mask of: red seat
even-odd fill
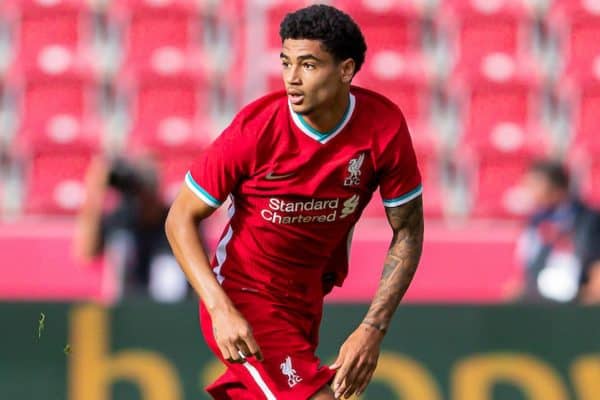
[[[528,211],[525,203],[526,199],[519,188],[521,175],[525,172],[532,160],[547,153],[549,145],[549,137],[539,123],[541,114],[541,83],[540,76],[532,65],[505,54],[498,53],[488,56],[475,68],[471,68],[462,75],[456,75],[451,82],[451,90],[462,103],[463,129],[455,158],[460,166],[467,173],[472,200],[471,209],[473,215],[479,217],[519,217]]]
[[[210,87],[204,76],[198,71],[182,70],[169,75],[154,71],[144,71],[136,77],[125,82],[122,87],[130,101],[132,128],[129,140],[130,146],[150,149],[171,151],[188,148],[192,146],[201,146],[211,139],[210,110]]]
[[[20,77],[13,76],[10,83],[20,95],[20,125],[14,143],[15,150],[21,153],[46,148],[74,148],[95,146],[99,138],[99,124],[96,112],[98,91],[96,81],[90,71],[71,68],[63,71],[54,71],[50,72],[37,69],[26,70]]]
[[[471,193],[471,215],[475,217],[498,218],[517,218],[525,216],[529,210],[526,196],[521,185],[522,178],[532,162],[537,156],[531,152],[517,154],[507,153],[490,152],[477,154],[474,167],[471,173],[470,187]]]
[[[482,63],[479,73],[469,76],[458,76],[450,83],[452,92],[462,104],[463,128],[462,143],[477,148],[491,148],[503,152],[516,152],[544,137],[538,122],[541,114],[541,90],[539,76],[507,55],[498,54],[487,57]],[[529,133],[537,133],[534,138]]]
[[[362,68],[358,73],[353,81],[357,85],[373,90],[385,96],[399,106],[411,126],[429,118],[432,104],[432,97],[430,81],[430,76],[427,72],[427,65],[420,56],[408,56],[392,49],[381,48],[372,52],[368,55]]]
[[[192,0],[170,0],[162,1],[140,0],[119,0],[112,3],[109,14],[114,23],[123,28],[122,36],[124,60],[124,66],[134,68],[145,64],[155,56],[155,51],[161,49],[172,49],[176,51],[171,54],[182,53],[189,53],[191,49],[200,48],[203,42],[202,27],[198,19],[200,11],[198,3]]]
[[[348,13],[359,25],[365,37],[369,49],[390,48],[396,51],[414,51],[420,49],[423,42],[422,21],[424,2],[415,0],[390,0],[386,1],[376,0],[334,0],[333,5]]]
[[[482,59],[490,54],[499,52],[516,55],[528,52],[530,45],[530,33],[532,25],[530,19],[531,12],[523,0],[449,0],[442,3],[439,22],[442,30],[447,32],[453,39],[452,47],[455,54],[457,68],[467,68],[472,65],[479,65]]]
[[[229,56],[227,62],[216,66],[221,79],[216,80],[220,87],[234,107],[238,108],[243,106],[251,98],[246,98],[245,93],[245,87],[247,83],[248,70],[251,60],[248,60],[247,53],[248,40],[250,21],[247,17],[248,6],[246,0],[229,0],[218,2],[216,10],[217,23],[225,29],[229,38],[228,42]],[[280,61],[276,58],[277,66]]]
[[[593,69],[595,65],[600,65],[600,25],[600,8],[597,2],[590,0],[556,0],[548,16],[548,22],[562,37],[561,43],[566,69],[569,73],[582,74],[589,74]]]
[[[91,152],[79,152],[70,151],[66,152],[38,153],[32,156],[28,169],[28,178],[26,183],[25,208],[26,213],[41,214],[72,214],[77,212],[85,199],[84,177],[91,158]]]
[[[584,150],[589,153],[596,156],[600,156],[600,136],[598,133],[598,115],[600,115],[600,68],[596,73],[592,75],[582,76],[568,75],[561,80],[558,85],[559,94],[564,100],[570,104],[571,113],[571,148],[574,150]]]
[[[2,11],[13,27],[16,49],[14,61],[25,66],[38,63],[44,49],[54,47],[63,48],[70,52],[78,53],[86,49],[86,45],[91,42],[92,26],[91,11],[86,2],[77,0],[59,0],[50,2],[37,0],[6,0],[2,6]]]

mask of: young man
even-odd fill
[[[321,5],[304,8],[286,16],[281,25],[283,79],[287,91],[271,94],[245,107],[215,142],[199,155],[171,209],[166,224],[168,238],[183,269],[200,298],[201,329],[210,348],[227,365],[227,372],[206,390],[216,399],[327,400],[364,392],[375,369],[381,343],[391,319],[416,270],[422,248],[423,226],[420,176],[406,123],[399,109],[381,95],[350,85],[363,63],[366,47],[361,31],[347,15],[332,7]],[[321,366],[315,354],[324,295],[344,281],[348,266],[348,251],[354,225],[379,185],[393,236],[378,290],[365,318],[344,343],[333,366]],[[213,262],[209,264],[196,230],[198,221],[209,216],[231,194],[230,221],[225,229]]]

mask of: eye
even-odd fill
[[[289,63],[289,62],[283,60],[282,59],[281,64],[283,68],[288,68],[290,64]]]
[[[303,66],[304,69],[308,70],[312,70],[316,68],[317,67],[313,64],[309,63],[304,63]]]

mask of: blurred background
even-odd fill
[[[166,246],[162,226],[169,203],[173,200],[196,153],[214,139],[243,105],[269,91],[281,90],[279,23],[286,13],[315,2],[300,0],[4,0],[0,1],[0,323],[8,338],[0,344],[0,397],[24,400],[41,396],[76,400],[198,398],[203,383],[218,371],[197,330],[193,296]],[[423,260],[386,344],[374,385],[364,396],[370,399],[537,400],[600,399],[600,360],[597,356],[600,315],[596,308],[572,305],[600,301],[600,218],[594,208],[600,205],[600,138],[597,119],[600,112],[600,0],[333,0],[325,2],[348,12],[362,28],[368,47],[366,62],[353,83],[382,92],[401,107],[407,119],[424,179],[426,233]],[[328,297],[322,348],[323,359],[334,357],[337,347],[359,320],[375,290],[391,234],[377,193],[356,229],[348,281]],[[199,228],[212,253],[226,218],[223,209]]]

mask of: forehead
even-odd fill
[[[331,60],[332,56],[327,52],[322,44],[320,40],[304,39],[285,39],[282,46],[282,50],[283,54],[291,58],[293,58],[305,55],[312,55],[322,60]]]

